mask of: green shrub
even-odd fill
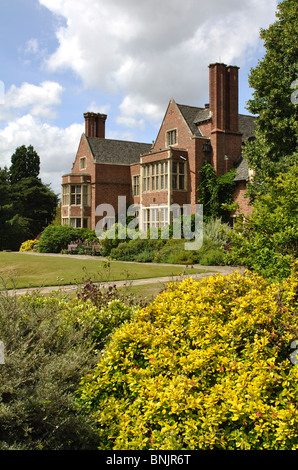
[[[194,264],[197,259],[197,255],[195,251],[189,250],[184,249],[185,239],[168,239],[165,243],[160,249],[160,250],[155,252],[154,258],[154,262],[168,263],[173,264]]]
[[[197,263],[203,265],[212,266],[212,265],[216,266],[225,264],[224,255],[224,251],[220,243],[211,240],[207,238],[204,240],[202,248],[197,252]]]
[[[250,272],[225,276],[216,275],[198,282],[188,279],[180,283],[173,283],[147,308],[139,311],[133,321],[122,326],[115,332],[99,363],[82,381],[78,397],[79,403],[96,421],[102,449],[127,450],[198,450],[216,449],[285,450],[298,449],[297,437],[298,421],[298,398],[297,389],[298,367],[290,361],[290,343],[298,337],[298,275],[295,269],[291,277],[281,284],[273,284]]]
[[[101,250],[101,254],[104,256],[110,256],[112,249],[117,248],[120,243],[124,243],[128,241],[133,238],[132,233],[129,232],[128,229],[119,223],[115,223],[110,229],[103,233],[99,237],[102,249]]]
[[[66,450],[97,449],[99,442],[92,421],[78,409],[75,400],[75,394],[82,376],[98,362],[100,351],[116,328],[126,321],[131,320],[138,305],[130,300],[128,304],[124,295],[118,301],[116,289],[103,292],[89,284],[82,286],[77,298],[70,299],[57,296],[46,297],[36,294],[17,298],[0,293],[0,338],[5,347],[5,364],[0,366],[0,450]]]
[[[154,254],[163,246],[164,242],[163,240],[139,239],[130,240],[120,243],[117,247],[112,249],[110,253],[111,257],[114,259],[125,261],[136,261],[145,262],[145,260],[150,261],[154,260]]]
[[[292,262],[298,258],[298,166],[293,166],[289,172],[280,174],[276,179],[268,179],[268,193],[257,197],[254,202],[253,214],[244,221],[239,218],[232,232],[232,246],[231,251],[227,253],[226,258],[227,263],[245,266],[266,278],[283,279],[289,276]]]
[[[64,328],[60,313],[61,307],[58,299],[30,296],[20,299],[2,294],[0,298],[0,336],[5,348],[5,364],[0,366],[0,450],[48,450],[71,449],[95,449],[98,445],[98,439],[93,429],[91,421],[80,413],[75,404],[75,392],[82,374],[96,363],[97,355],[94,353],[88,330],[82,326],[78,328]]]
[[[231,227],[229,224],[222,222],[222,218],[212,218],[204,223],[204,239],[212,241],[220,245],[226,244],[230,242],[230,235]]]
[[[97,240],[95,232],[88,229],[80,229],[65,225],[49,225],[43,232],[40,238],[38,248],[38,252],[49,253],[59,253],[63,250],[66,249],[68,244],[73,241],[80,240],[84,241],[87,240]]]

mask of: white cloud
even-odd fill
[[[65,20],[65,24],[57,29],[58,48],[47,60],[48,70],[71,69],[80,77],[87,88],[97,87],[110,92],[120,92],[124,96],[120,111],[119,122],[131,126],[143,126],[143,120],[148,117],[142,106],[153,106],[154,116],[158,119],[172,95],[178,102],[201,105],[205,97],[208,86],[208,72],[207,67],[211,62],[220,61],[242,66],[259,46],[259,27],[266,27],[273,21],[278,0],[252,0],[248,2],[240,2],[236,0],[211,0],[204,2],[193,0],[115,0],[80,1],[75,3],[71,0],[38,0],[56,15],[61,15]],[[133,103],[133,109],[127,106],[128,102]]]
[[[93,99],[89,105],[86,109],[86,113],[88,111],[98,113],[107,114],[111,108],[111,106],[110,104],[102,105],[98,105]]]
[[[39,48],[38,40],[35,38],[31,38],[31,39],[27,41],[25,48],[25,54],[35,54],[38,52]]]
[[[11,157],[17,147],[24,145],[28,146],[32,145],[37,152],[40,158],[41,166],[40,177],[44,183],[49,184],[55,192],[60,193],[61,177],[62,174],[70,172],[75,156],[81,134],[85,131],[83,124],[73,124],[65,129],[43,123],[40,119],[28,114],[10,122],[2,129],[0,129],[0,154],[1,156],[0,167],[10,166],[11,162]]]
[[[12,117],[15,112],[25,113],[27,109],[31,115],[47,118],[53,118],[57,115],[52,107],[61,103],[63,89],[61,85],[56,82],[44,81],[40,85],[36,85],[25,82],[19,87],[12,85],[7,91],[4,97],[4,104],[0,108],[0,120],[5,120]]]

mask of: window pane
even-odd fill
[[[180,173],[179,178],[179,189],[184,189],[184,175],[181,175]]]
[[[173,175],[172,179],[172,183],[173,189],[177,189],[177,175]]]

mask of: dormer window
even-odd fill
[[[166,140],[167,146],[171,146],[177,144],[177,129],[175,129],[167,131],[166,136]]]

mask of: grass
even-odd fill
[[[69,257],[41,256],[24,253],[18,253],[0,252],[0,275],[7,289],[18,288],[72,285],[81,283],[90,277],[95,282],[154,278],[159,277],[176,276],[182,273],[187,274],[193,273],[208,272],[207,270],[188,268],[181,266],[160,265],[139,263],[130,263],[114,261],[107,262],[97,258],[91,259],[81,259]]]

